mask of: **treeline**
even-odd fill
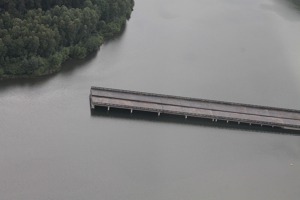
[[[97,51],[104,40],[110,38],[119,33],[129,17],[132,11],[134,4],[134,0],[0,0],[0,77],[25,76],[37,76],[51,73],[59,70],[63,62],[70,58],[82,59],[92,52]]]
[[[295,4],[300,5],[300,0],[289,0]]]
[[[298,6],[300,6],[300,0],[292,0],[292,2],[296,4]]]

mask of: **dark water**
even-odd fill
[[[300,13],[291,5],[284,1],[262,0],[136,0],[135,10],[123,34],[118,38],[105,44],[98,53],[86,61],[74,61],[67,64],[62,72],[49,78],[0,82],[0,200],[64,199],[81,200],[108,199],[112,200],[169,199],[223,199],[234,200],[247,199],[298,200],[300,195],[300,136],[217,128],[192,124],[166,122],[155,119],[149,120],[98,115],[91,117],[88,100],[89,90],[91,85],[116,88],[237,102],[300,109]]]

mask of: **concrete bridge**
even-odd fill
[[[300,130],[300,111],[298,110],[252,105],[228,102],[192,98],[175,96],[149,93],[124,90],[106,88],[96,87],[91,87],[90,94],[90,105],[91,109],[98,107],[106,107],[108,111],[112,108],[127,109],[130,113],[134,113],[135,110],[149,112],[155,112],[159,116],[162,114],[167,114],[183,116],[185,118],[193,117],[209,119],[215,122],[221,121],[248,124],[249,126],[254,125],[273,127],[277,127],[294,130]]]

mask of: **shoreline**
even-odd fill
[[[52,75],[61,71],[62,67],[62,65],[59,69],[47,72],[47,73],[40,75],[5,75],[0,77],[0,81],[12,80],[19,79],[31,79],[40,78]]]
[[[3,81],[8,80],[25,79],[29,79],[42,78],[44,77],[53,75],[60,72],[63,68],[63,65],[70,61],[74,61],[77,60],[81,61],[98,52],[103,44],[104,44],[121,36],[124,32],[126,28],[127,22],[125,22],[122,26],[120,31],[115,33],[113,36],[103,40],[102,44],[101,44],[97,50],[98,51],[91,52],[90,54],[86,55],[86,57],[82,59],[70,58],[69,58],[62,63],[61,62],[60,66],[53,67],[57,69],[49,71],[48,72],[40,75],[0,75],[0,82]]]

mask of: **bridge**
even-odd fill
[[[149,93],[116,89],[97,87],[91,87],[90,94],[90,108],[94,109],[97,107],[105,107],[109,112],[110,108],[127,109],[131,114],[135,111],[154,112],[159,116],[162,114],[167,114],[183,116],[184,118],[195,117],[201,119],[209,119],[214,122],[223,121],[227,123],[232,122],[239,124],[247,124],[250,126],[255,125],[273,127],[277,127],[294,130],[300,130],[300,110],[287,109],[263,106],[227,102],[210,100],[175,96]]]

